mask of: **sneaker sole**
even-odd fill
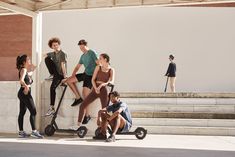
[[[23,136],[25,137],[18,135],[18,138],[27,138],[31,136]]]
[[[31,137],[39,139],[42,139],[44,137],[41,137],[34,135],[31,134]]]
[[[83,100],[75,104],[70,105],[73,107],[79,105],[83,102]]]
[[[44,115],[44,117],[51,117],[49,116],[53,117],[53,114],[49,115]]]
[[[76,103],[78,104],[72,104],[71,107],[74,107],[79,105],[81,103]]]

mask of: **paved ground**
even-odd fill
[[[42,139],[35,139],[31,138],[27,139],[19,139],[14,136],[10,135],[2,135],[0,138],[0,157],[64,157],[62,156],[71,157],[78,157],[82,156],[89,157],[105,157],[103,156],[121,157],[125,156],[132,157],[200,157],[235,157],[235,137],[217,136],[202,136],[168,135],[149,135],[143,140],[138,140],[133,136],[117,136],[117,141],[113,143],[107,143],[103,141],[95,141],[88,137],[84,139],[81,139],[75,136],[61,136],[53,137]]]

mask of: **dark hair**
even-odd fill
[[[117,91],[112,91],[114,92],[110,92],[110,96],[113,95],[114,97],[118,97],[119,99],[120,95]]]
[[[110,60],[110,58],[108,54],[104,53],[100,54],[100,56],[102,56],[105,60],[106,58],[106,60],[109,64]]]
[[[173,60],[174,60],[174,56],[172,55],[170,55],[169,58]]]
[[[61,43],[60,39],[56,37],[51,38],[48,42],[48,45],[51,49],[52,47],[53,42],[54,43],[58,43],[60,45]]]
[[[26,62],[27,56],[28,55],[25,54],[18,56],[16,60],[16,68],[19,70],[23,67],[25,62]]]
[[[83,45],[87,46],[87,41],[86,41],[83,39],[79,41],[78,44],[79,45]]]

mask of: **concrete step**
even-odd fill
[[[123,98],[121,100],[127,103],[131,111],[146,111],[167,112],[197,112],[204,113],[202,112],[209,113],[235,113],[235,99],[211,99],[213,98],[208,99],[204,99],[198,98],[199,99],[193,98],[177,98],[179,99],[171,98]]]
[[[131,130],[133,130],[133,131],[138,127],[143,127],[148,130],[148,133],[153,134],[171,134],[192,135],[213,135],[230,136],[234,136],[235,134],[235,119],[187,119],[167,118],[133,118],[133,126]]]
[[[122,101],[127,103],[129,108],[131,112],[136,113],[140,112],[139,113],[143,112],[152,114],[155,113],[170,113],[168,112],[177,113],[208,113],[229,114],[235,114],[235,100],[234,102],[230,100],[230,102],[227,101],[227,105],[224,101],[223,105],[219,104],[211,104],[208,101],[204,105],[201,101],[201,104],[191,103],[193,104],[175,104],[170,102],[166,103],[170,100],[165,100],[165,104],[156,104],[161,102],[156,102],[153,100],[146,101],[140,100],[142,101],[133,100],[129,100],[131,99],[125,100],[126,99],[122,100]],[[72,99],[67,99],[67,98],[62,101],[62,106],[64,110],[69,110],[74,111],[74,108],[71,108],[70,106],[74,100]],[[42,112],[45,113],[48,108],[50,101],[49,99],[42,99],[41,104],[42,108]],[[97,98],[97,107],[100,107],[100,102]],[[56,106],[58,102],[58,98],[56,101]],[[138,102],[133,102],[136,101]]]
[[[182,135],[204,135],[227,136],[235,136],[235,128],[233,127],[203,127],[177,126],[142,126],[140,127],[144,127],[148,132],[148,134],[172,134],[177,135],[175,134]],[[130,129],[133,131],[139,126],[134,126]]]
[[[235,119],[235,113],[208,113],[190,112],[163,112],[145,111],[131,111],[132,117],[135,118],[179,118],[196,119]]]
[[[178,126],[203,127],[234,127],[235,129],[235,119],[189,119],[165,118],[133,118],[133,125],[136,126]]]

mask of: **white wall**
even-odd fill
[[[61,38],[63,50],[68,54],[68,67],[70,75],[81,54],[77,42],[84,37],[89,43],[89,47],[98,51],[99,53],[104,52],[110,54],[112,66],[116,68],[116,89],[123,92],[132,91],[143,91],[162,92],[164,88],[166,78],[163,77],[166,71],[168,64],[168,55],[172,53],[176,56],[177,70],[177,91],[181,92],[186,91],[190,91],[203,92],[207,91],[218,92],[235,92],[235,75],[234,70],[235,66],[233,60],[235,57],[235,48],[234,44],[235,30],[235,9],[231,8],[165,8],[150,6],[144,7],[137,7],[98,9],[58,12],[47,12],[43,13],[43,51],[48,51],[47,42],[49,38],[56,36]],[[43,71],[41,77],[42,79],[48,75],[47,71]],[[44,62],[42,66],[45,70]]]
[[[18,132],[18,123],[19,105],[19,100],[17,96],[18,91],[20,87],[20,85],[18,81],[0,81],[0,106],[0,132],[3,133],[14,133]],[[24,130],[28,132],[29,134],[31,131],[31,126],[29,120],[29,111],[27,111],[25,116],[24,119]],[[37,103],[36,105],[37,109],[38,109]]]

